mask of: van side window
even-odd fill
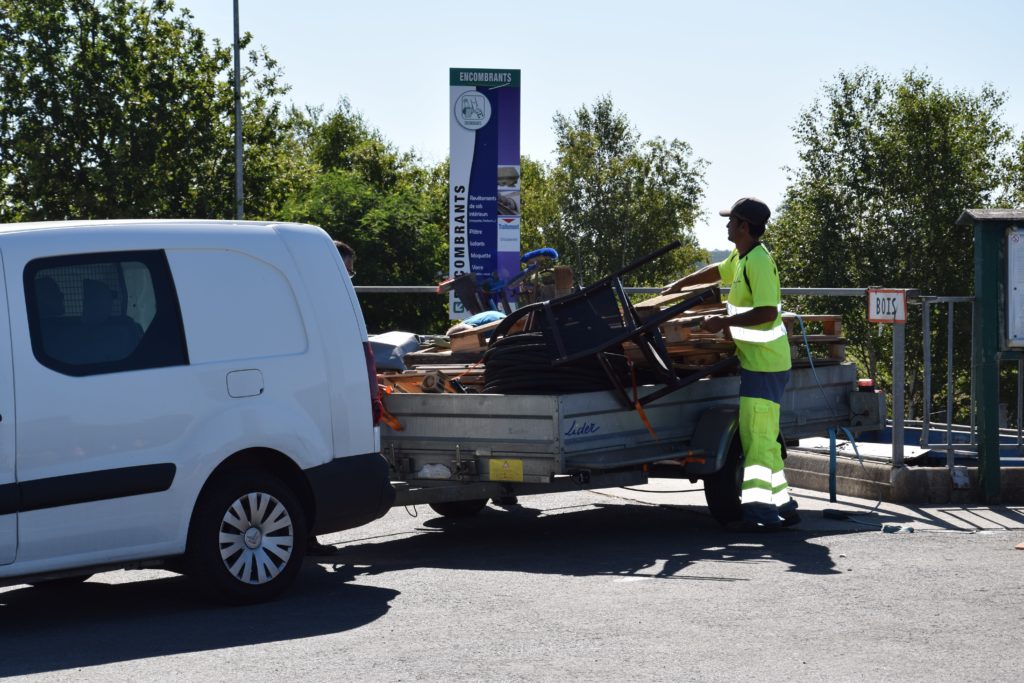
[[[51,257],[31,261],[25,268],[24,281],[32,347],[35,357],[45,366],[64,374],[82,376],[187,364],[188,356],[179,305],[164,251],[134,251]]]

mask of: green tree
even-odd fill
[[[414,154],[400,152],[343,100],[337,109],[325,117],[317,110],[308,113],[303,142],[318,170],[309,186],[292,196],[282,213],[287,219],[317,224],[337,239],[350,244],[356,251],[357,282],[369,285],[421,285],[442,279],[447,257],[447,170],[444,163],[436,168],[425,167]],[[442,332],[447,326],[446,301],[442,296],[381,294],[371,293],[359,298],[370,333],[399,329],[416,332]]]
[[[527,156],[521,156],[521,173],[520,185],[523,199],[521,210],[521,252],[526,252],[549,245],[545,243],[545,233],[558,224],[559,216],[559,206],[551,184],[551,170],[542,162],[536,161]]]
[[[105,0],[0,0],[0,221],[76,218],[162,217],[228,218],[234,215],[232,51],[216,42],[208,48],[203,32],[193,26],[188,11],[177,12],[171,0]],[[305,173],[301,155],[295,155],[293,119],[281,110],[280,97],[285,92],[276,63],[263,50],[247,50],[247,65],[243,73],[246,203],[248,217],[271,217]]]
[[[700,213],[699,207],[703,194],[705,161],[694,158],[689,144],[677,139],[669,141],[659,138],[643,141],[624,113],[616,110],[610,96],[599,97],[591,107],[582,106],[568,116],[558,113],[554,116],[557,158],[547,177],[552,199],[560,212],[541,228],[542,239],[559,251],[564,261],[575,268],[578,282],[592,282],[619,269],[656,248],[677,239],[683,243],[683,247],[625,278],[630,285],[660,285],[691,269],[706,256],[693,235],[693,226]],[[524,196],[524,204],[532,200]]]
[[[991,207],[1004,193],[1012,132],[1000,117],[1005,95],[988,86],[975,93],[947,88],[924,73],[909,72],[896,79],[884,77],[869,68],[842,73],[824,87],[820,97],[801,113],[793,129],[799,152],[799,166],[789,170],[789,187],[769,235],[784,286],[823,287],[882,286],[917,289],[927,295],[969,295],[972,289],[972,232],[954,224],[965,207]],[[891,335],[879,335],[865,321],[863,300],[795,301],[793,305],[844,313],[844,330],[853,352],[871,374],[885,380],[885,365],[878,360],[891,358]],[[969,367],[969,316],[961,314],[956,362],[958,368]],[[921,373],[921,335],[908,334],[908,368],[910,378]],[[933,348],[944,348],[944,316],[933,316]],[[918,329],[919,308],[914,308],[909,329]]]

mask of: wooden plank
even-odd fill
[[[816,344],[825,343],[829,344],[840,343],[844,344],[848,341],[844,338],[839,336],[822,334],[808,334],[807,339],[808,343]],[[804,336],[798,333],[789,337],[791,344],[803,344]]]
[[[502,320],[498,320],[493,322],[456,333],[450,335],[451,345],[452,352],[482,351],[486,349],[488,339],[496,327],[501,324]]]
[[[408,353],[403,356],[403,361],[407,367],[413,368],[423,366],[462,364],[471,364],[479,362],[483,355],[483,349],[461,352],[453,352],[449,350],[428,349],[426,350]]]
[[[689,287],[684,289],[679,292],[665,295],[659,295],[635,304],[634,308],[641,319],[648,317],[659,310],[670,307],[702,292],[709,290],[714,290],[713,297],[704,303],[687,310],[693,311],[705,306],[712,307],[721,306],[720,288],[703,284]]]

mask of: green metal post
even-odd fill
[[[1024,221],[1024,210],[996,209],[987,210],[967,209],[956,222],[961,225],[973,225],[974,237],[975,301],[972,370],[976,386],[976,405],[979,458],[979,477],[984,503],[998,503],[1001,496],[998,412],[999,396],[999,358],[1005,328],[1006,303],[1000,283],[1006,276],[1006,249],[1005,245],[1007,230],[1012,224]]]

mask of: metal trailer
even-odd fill
[[[555,395],[446,394],[391,394],[386,399],[387,408],[403,426],[401,431],[382,426],[382,449],[393,470],[397,506],[427,504],[446,517],[475,515],[493,498],[643,484],[652,476],[703,479],[709,508],[714,517],[724,523],[739,516],[739,490],[742,479],[742,458],[737,423],[739,376],[708,377],[644,405],[648,427],[639,411],[624,406],[620,396],[611,391]],[[818,367],[794,367],[780,410],[783,442],[827,433],[829,428],[846,427],[854,431],[878,429],[884,425],[885,403],[883,394],[856,391],[857,370],[852,364],[843,363]],[[662,389],[656,384],[638,388],[640,399]]]

